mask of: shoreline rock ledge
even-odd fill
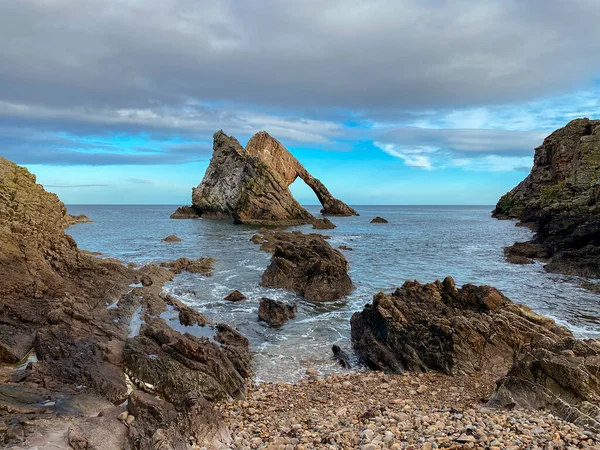
[[[530,243],[518,243],[505,249],[509,261],[525,262],[525,258],[548,260],[545,269],[550,272],[569,274],[587,277],[600,278],[600,120],[574,119],[564,127],[552,133],[535,151],[533,168],[528,176],[518,185],[499,200],[492,215],[499,219],[517,219],[537,232]]]
[[[192,205],[179,208],[170,216],[175,219],[199,217],[214,219],[232,219],[237,223],[256,225],[294,225],[315,223],[316,219],[296,201],[289,190],[289,186],[298,178],[302,179],[315,193],[322,205],[321,213],[325,215],[348,216],[358,214],[355,210],[333,196],[321,182],[310,174],[298,160],[278,141],[262,130],[252,137],[245,148],[233,137],[220,131],[214,134],[213,154],[208,168],[200,185],[192,189]]]
[[[586,429],[600,433],[600,339],[577,340],[566,327],[558,326],[552,319],[535,313],[529,307],[512,302],[494,287],[466,284],[459,290],[450,276],[442,281],[425,284],[410,280],[391,294],[380,293],[375,295],[372,302],[351,317],[351,334],[353,347],[370,368],[396,373],[437,371],[450,375],[476,375],[491,374],[499,379],[489,405],[535,409],[543,408]]]

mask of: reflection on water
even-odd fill
[[[336,344],[349,351],[349,318],[379,291],[390,292],[409,278],[426,282],[452,275],[459,285],[466,283],[489,284],[501,289],[512,300],[523,303],[569,327],[580,337],[600,337],[600,296],[577,287],[581,280],[544,272],[542,264],[520,266],[507,264],[503,257],[503,247],[530,238],[532,232],[509,221],[500,221],[490,218],[491,207],[422,207],[400,206],[357,207],[360,217],[331,218],[338,228],[322,232],[331,236],[330,243],[335,247],[344,244],[355,250],[343,252],[350,263],[350,274],[355,286],[354,292],[342,301],[324,304],[311,303],[283,290],[262,288],[258,284],[271,256],[249,241],[257,228],[232,224],[228,221],[194,220],[169,220],[173,206],[70,206],[69,213],[86,214],[96,222],[76,225],[68,229],[82,249],[101,252],[106,256],[140,264],[186,257],[212,257],[216,259],[214,277],[206,278],[198,274],[183,273],[165,288],[185,302],[215,320],[231,324],[251,340],[257,378],[264,380],[293,380],[299,378],[308,366],[330,371],[340,370],[332,359],[331,345]],[[258,299],[263,296],[298,304],[298,317],[275,330],[257,320]],[[241,290],[249,299],[235,303],[222,299],[234,289]],[[184,238],[182,243],[165,243],[159,239],[171,234]],[[388,224],[369,224],[370,220],[378,215],[390,220]],[[314,232],[309,225],[294,228],[306,232]],[[319,207],[308,207],[313,214],[318,214]]]

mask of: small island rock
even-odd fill
[[[261,298],[260,301],[258,315],[260,320],[264,321],[274,328],[282,325],[290,319],[295,318],[297,311],[297,305],[288,305],[280,301],[267,298]]]
[[[385,219],[381,217],[377,216],[378,217],[373,218],[370,223],[387,223],[389,222]]]
[[[235,302],[241,301],[247,298],[245,295],[238,290],[234,290],[223,299],[230,301]]]
[[[161,239],[161,241],[172,243],[170,242],[181,242],[184,240],[174,235],[170,235],[166,237]]]

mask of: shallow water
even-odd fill
[[[537,312],[553,317],[580,337],[600,337],[600,296],[578,287],[581,279],[546,273],[540,263],[522,266],[506,264],[502,247],[531,238],[531,231],[508,221],[498,221],[490,217],[491,206],[374,206],[356,207],[361,217],[331,218],[338,228],[319,232],[331,236],[330,242],[335,248],[342,244],[352,247],[354,251],[343,251],[350,264],[350,274],[355,286],[354,292],[343,300],[324,304],[312,303],[284,290],[262,288],[258,284],[271,256],[249,241],[258,228],[233,224],[228,221],[196,220],[169,220],[175,206],[76,206],[67,208],[71,214],[87,214],[94,222],[72,226],[68,230],[82,248],[138,264],[176,259],[180,257],[214,257],[216,261],[214,277],[183,273],[165,287],[168,291],[214,320],[236,326],[251,342],[257,379],[268,381],[292,381],[299,378],[309,366],[325,371],[339,370],[331,358],[331,344],[338,344],[350,353],[349,318],[379,291],[390,292],[409,278],[426,282],[452,275],[460,286],[464,283],[490,284],[500,289],[512,300],[529,305]],[[298,316],[277,330],[257,321],[258,299],[264,296],[298,304]],[[249,298],[235,304],[222,299],[236,288]],[[160,239],[173,233],[185,240],[179,243],[164,243]],[[379,215],[389,220],[389,224],[370,224],[370,219]],[[306,232],[317,232],[308,225],[294,228]],[[320,208],[313,206],[306,208],[317,216]]]

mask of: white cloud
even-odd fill
[[[374,142],[374,145],[390,155],[403,160],[405,165],[411,167],[422,169],[431,170],[434,168],[428,156],[422,153],[429,153],[436,150],[427,147],[407,149],[404,148],[400,149],[393,144],[377,142]]]

